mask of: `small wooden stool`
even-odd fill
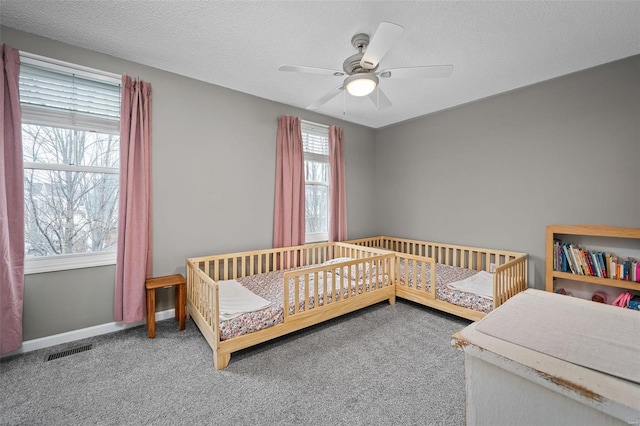
[[[186,292],[186,280],[180,273],[173,275],[159,277],[150,278],[145,281],[146,293],[147,316],[148,338],[155,338],[155,289],[160,288],[175,287],[175,318],[179,323],[179,330],[185,330]]]

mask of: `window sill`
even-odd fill
[[[25,257],[24,270],[24,275],[76,269],[110,265],[116,265],[116,251],[108,252],[81,254],[62,255],[41,257]]]
[[[305,237],[305,243],[310,243],[327,242],[328,240],[328,233],[307,233]]]

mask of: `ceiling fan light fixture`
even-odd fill
[[[351,95],[356,96],[365,96],[369,94],[376,88],[379,81],[377,76],[373,74],[369,73],[360,73],[349,76],[345,80],[345,85],[346,89]]]

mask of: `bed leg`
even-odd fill
[[[230,353],[220,354],[216,354],[214,351],[214,366],[216,370],[222,370],[226,368],[228,366],[230,359],[231,354]]]
[[[395,305],[396,301],[396,297],[395,294],[389,298],[389,301],[390,305]]]

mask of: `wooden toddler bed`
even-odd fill
[[[523,253],[439,243],[384,236],[373,237],[346,241],[346,242],[367,247],[396,251],[394,281],[397,296],[474,321],[478,320],[516,294],[527,289],[527,255]],[[468,280],[480,272],[492,285],[484,296],[452,288],[448,286],[455,281]],[[436,285],[431,285],[430,277],[436,277]]]
[[[341,243],[322,243],[300,246],[191,258],[187,260],[187,316],[192,318],[213,350],[214,365],[217,370],[223,369],[228,365],[231,353],[385,300],[395,304],[395,291],[393,283],[395,253],[375,248]],[[237,299],[261,299],[265,303],[258,309],[228,313],[231,304],[228,298],[232,291],[245,292]],[[224,289],[224,299],[219,296]]]

